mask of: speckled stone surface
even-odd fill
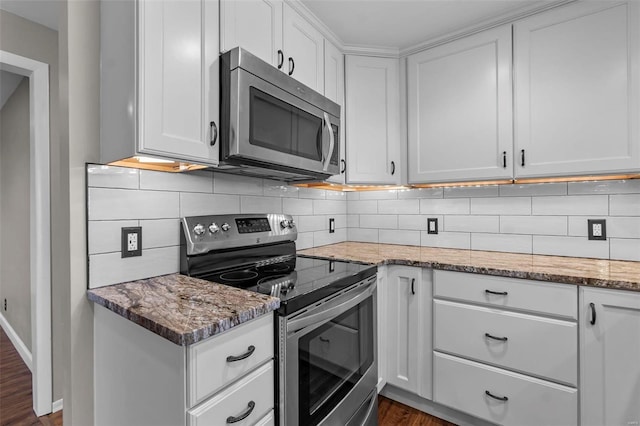
[[[388,264],[397,264],[490,275],[546,281],[634,291],[640,291],[640,262],[603,260],[595,259],[508,253],[468,250],[450,249],[370,243],[346,242],[299,251],[298,254],[316,257],[363,262],[381,265]]]
[[[178,274],[172,274],[88,290],[88,299],[179,345],[189,345],[200,341],[275,310],[279,307],[280,302],[278,298],[210,282]]]

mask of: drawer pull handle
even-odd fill
[[[239,422],[245,419],[251,414],[255,407],[255,402],[251,400],[248,404],[248,406],[247,410],[243,413],[236,417],[232,416],[230,416],[226,419],[226,423],[230,424]]]
[[[591,314],[590,324],[593,325],[595,325],[596,321],[596,312],[595,305],[592,301],[589,305],[590,306]]]
[[[485,333],[485,337],[495,340],[506,342],[509,339],[506,337],[497,337],[492,335],[488,333]]]
[[[508,292],[499,292],[493,291],[486,289],[485,292],[487,294],[497,295],[506,296],[508,295]]]
[[[412,295],[415,295],[415,286],[414,288],[415,282],[415,278],[412,278],[411,283],[411,291]]]
[[[255,346],[252,345],[248,347],[247,351],[243,354],[236,356],[228,356],[226,360],[228,362],[234,362],[242,360],[247,358],[253,354],[255,350]]]
[[[497,400],[505,402],[508,401],[508,397],[504,396],[501,397],[493,395],[490,391],[486,390],[485,389],[485,394],[490,397]]]

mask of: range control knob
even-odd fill
[[[230,225],[227,223],[223,223],[221,226],[222,231],[226,231],[225,232],[229,230],[230,229]]]
[[[280,222],[280,225],[282,229],[290,228],[291,226],[290,221],[286,219]]]
[[[199,236],[203,235],[206,231],[206,230],[205,226],[199,223],[194,226],[193,231],[195,234],[195,235]]]
[[[211,223],[208,228],[210,232],[210,233],[214,234],[219,232],[220,231],[220,227],[215,223]]]
[[[290,220],[288,226],[288,228],[293,228],[295,227],[295,223],[294,220]]]

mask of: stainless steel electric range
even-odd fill
[[[245,214],[186,217],[181,220],[181,273],[206,280],[275,296],[282,300],[274,324],[276,331],[276,418],[279,425],[293,426],[324,425],[377,425],[377,401],[376,280],[376,266],[296,256],[297,228],[291,216],[279,214]]]

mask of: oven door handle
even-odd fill
[[[353,296],[346,294],[338,298],[326,303],[331,306],[323,305],[321,311],[315,314],[303,315],[302,317],[291,320],[287,322],[287,333],[294,333],[308,326],[321,323],[336,317],[362,302],[373,294],[376,288],[374,279],[364,288],[359,291],[357,295]],[[349,299],[344,300],[345,296]]]
[[[333,154],[335,144],[333,131],[331,125],[329,116],[325,111],[323,114],[323,123],[326,127],[329,135],[329,143],[328,152],[327,156],[323,160],[323,171],[327,171],[331,158]],[[323,156],[324,154],[324,147],[323,148]],[[322,144],[324,145],[324,140]]]

